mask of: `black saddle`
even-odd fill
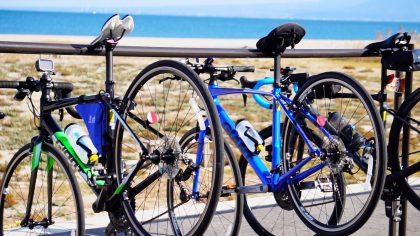
[[[278,27],[273,30],[266,36],[262,38],[258,41],[256,45],[259,50],[266,53],[282,53],[287,47],[291,46],[292,48],[301,41],[305,34],[304,28],[297,24],[293,23],[288,23]]]
[[[382,50],[396,48],[400,48],[408,45],[411,39],[411,36],[406,32],[404,33],[399,33],[395,34],[388,38],[380,42],[371,43],[364,48],[368,50],[368,51],[374,53],[378,53]]]

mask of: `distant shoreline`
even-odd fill
[[[207,39],[199,38],[169,38],[147,37],[125,37],[120,43],[120,45],[133,46],[167,47],[179,47],[202,48],[255,48],[255,45],[258,39],[227,39],[205,38]],[[47,43],[63,43],[84,44],[88,44],[96,38],[93,36],[80,36],[58,35],[35,35],[13,34],[0,34],[0,41],[30,42]],[[332,40],[304,39],[295,47],[298,49],[356,49],[364,48],[368,44],[375,41],[369,40]]]

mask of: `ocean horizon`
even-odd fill
[[[237,38],[250,39],[264,37],[271,29],[288,22],[294,22],[303,26],[306,31],[306,39],[364,40],[373,40],[402,31],[416,34],[420,33],[420,22],[391,22],[369,21],[322,20],[278,19],[220,17],[188,16],[144,15],[132,15],[135,22],[135,29],[129,36],[146,37],[183,38],[222,38],[233,39]],[[95,36],[99,34],[100,29],[107,18],[113,14],[99,13],[50,12],[18,10],[0,10],[0,34],[20,34],[55,35]]]

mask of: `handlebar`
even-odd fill
[[[232,71],[237,72],[255,72],[255,67],[253,66],[229,66],[231,67],[226,67],[228,68]]]
[[[0,88],[13,89],[21,90],[22,89],[26,89],[30,91],[40,91],[41,89],[41,85],[37,82],[40,82],[35,80],[31,77],[27,77],[27,81],[0,81]],[[64,92],[64,90],[66,94],[70,93],[73,89],[73,84],[68,82],[52,82],[54,92],[60,90]]]
[[[18,91],[15,96],[15,99],[19,101],[23,100],[28,92],[37,92],[41,90],[42,86],[38,81],[31,77],[27,77],[26,81],[0,81],[0,88],[11,89],[17,89]],[[52,90],[61,98],[69,98],[74,87],[72,83],[66,82],[51,82],[53,86],[52,85]],[[73,107],[66,107],[67,112],[74,118],[81,119],[80,115],[77,112]]]
[[[240,77],[240,82],[242,86],[242,88],[248,88],[256,90],[260,89],[261,87],[266,85],[270,85],[274,83],[274,78],[270,77],[266,77],[263,79],[256,81],[250,81],[244,76]],[[294,73],[296,74],[291,74],[286,77],[289,81],[295,85],[297,89],[301,87],[306,81],[308,77],[308,73]],[[253,94],[253,99],[261,106],[265,108],[270,109],[272,108],[272,104],[268,102],[259,95],[257,94]]]

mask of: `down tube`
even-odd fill
[[[230,118],[226,112],[221,105],[218,99],[214,98],[215,105],[218,111],[222,126],[234,142],[253,169],[263,184],[271,184],[271,174],[270,172],[262,161],[260,156],[256,155],[249,151],[249,150],[244,143],[236,130],[235,124]]]

